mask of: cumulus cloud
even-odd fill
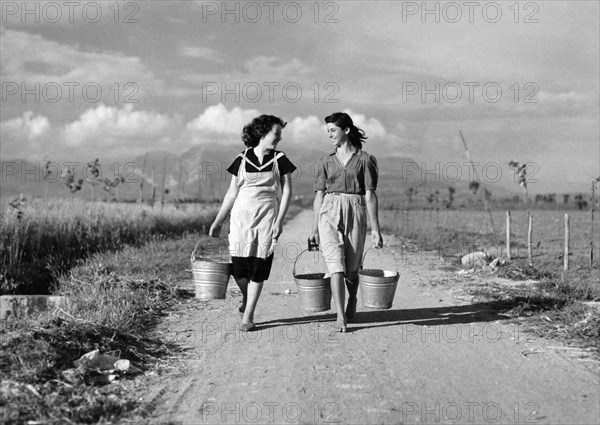
[[[217,104],[207,108],[196,118],[187,124],[186,128],[193,136],[200,136],[208,133],[226,135],[240,134],[244,126],[250,122],[254,118],[259,115],[258,111],[253,109],[247,110],[239,107],[235,107],[230,111],[222,104]],[[194,140],[199,141],[197,137]]]
[[[284,139],[288,137],[287,134],[290,134],[290,138],[296,143],[300,143],[305,146],[314,146],[323,141],[326,137],[326,127],[323,123],[322,120],[315,116],[310,115],[306,117],[295,117],[288,125],[284,134]]]
[[[353,121],[356,126],[364,130],[368,137],[379,138],[384,139],[387,135],[386,130],[383,125],[378,119],[374,118],[368,118],[362,114],[353,113],[351,110],[347,109],[342,112],[344,112],[351,116]]]
[[[0,123],[2,138],[9,137],[23,138],[30,141],[40,137],[48,133],[51,129],[51,124],[47,117],[40,115],[36,115],[31,111],[26,111],[22,116]]]
[[[37,152],[52,139],[53,129],[49,119],[45,116],[35,114],[31,111],[27,111],[21,116],[6,121],[0,122],[0,138],[2,142],[0,145],[3,158],[26,157],[32,157]]]
[[[69,146],[83,146],[99,148],[118,147],[134,152],[141,149],[150,149],[152,144],[157,144],[162,141],[169,140],[174,140],[172,136],[176,135],[178,119],[153,112],[145,111],[136,111],[130,103],[120,110],[102,104],[93,109],[89,109],[80,115],[79,119],[65,126],[63,132],[64,143]]]

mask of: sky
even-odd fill
[[[363,149],[377,156],[413,158],[430,177],[452,179],[472,173],[459,132],[463,134],[476,172],[483,183],[497,183],[519,190],[508,162],[514,160],[527,164],[530,193],[588,191],[592,180],[600,175],[600,91],[599,82],[600,6],[598,1],[478,1],[474,2],[400,1],[215,1],[127,1],[27,2],[2,0],[0,29],[1,65],[0,153],[3,160],[25,158],[35,161],[104,158],[110,160],[130,158],[156,149],[179,154],[201,144],[242,145],[239,135],[244,125],[259,114],[274,114],[288,122],[279,149],[289,144],[316,151],[329,143],[322,118],[336,111],[347,111],[369,138]]]

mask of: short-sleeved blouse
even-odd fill
[[[268,171],[272,171],[274,164],[272,163],[261,169],[257,167],[261,165],[256,155],[253,148],[247,150],[246,157],[247,159],[245,167],[245,171],[249,172]],[[296,166],[283,154],[277,161],[279,172],[281,176],[296,171]],[[241,156],[237,156],[231,165],[227,169],[228,172],[236,176],[237,176],[242,160],[243,160]],[[265,164],[275,157],[275,155],[279,154],[279,151],[272,150],[263,157],[262,164]]]
[[[376,190],[378,182],[378,168],[377,161],[375,157],[361,150],[357,151],[344,168],[335,152],[323,157],[319,160],[315,171],[314,192],[321,190],[330,193],[365,194],[367,190]]]

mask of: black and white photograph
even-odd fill
[[[0,0],[0,424],[79,424],[194,425],[207,424],[600,424],[600,1],[592,0],[405,1],[401,0],[218,0]]]

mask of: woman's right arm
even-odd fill
[[[214,221],[211,226],[209,231],[209,235],[213,237],[219,237],[222,224],[225,218],[229,213],[232,208],[235,201],[237,197],[239,188],[238,188],[236,176],[232,176],[231,182],[220,209]]]
[[[324,190],[318,190],[315,195],[315,198],[313,204],[313,222],[310,236],[309,237],[309,242],[318,246],[319,244],[318,223],[319,213],[323,202],[324,196]]]

